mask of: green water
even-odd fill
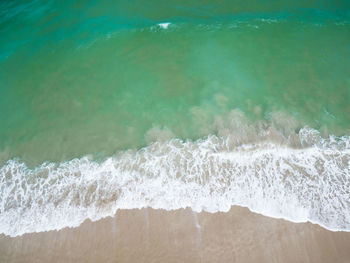
[[[1,3],[0,34],[0,159],[4,161],[14,158],[20,158],[29,164],[36,165],[46,161],[62,161],[92,153],[98,158],[110,155],[121,150],[143,147],[155,139],[149,131],[156,129],[165,131],[166,139],[173,137],[195,140],[218,132],[211,126],[217,116],[224,116],[234,109],[239,109],[252,121],[262,119],[269,120],[274,112],[282,112],[296,119],[300,124],[297,128],[307,125],[337,135],[348,135],[350,131],[350,8],[349,1],[306,1],[276,3],[272,1],[252,1],[248,4],[228,1],[198,1],[190,4],[185,1],[166,2],[162,1],[118,1],[112,4],[107,1],[77,1],[73,3],[32,1],[28,2]],[[162,22],[171,22],[167,29],[157,26]]]

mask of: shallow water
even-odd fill
[[[311,221],[333,230],[350,230],[349,202],[350,168],[350,76],[350,7],[348,1],[286,2],[281,4],[253,1],[248,4],[229,1],[173,2],[151,1],[144,4],[140,1],[94,2],[34,1],[30,2],[14,1],[1,4],[0,29],[0,155],[1,195],[0,200],[1,232],[12,235],[79,225],[86,217],[95,219],[114,214],[118,208],[147,207],[171,209],[190,207],[196,210],[225,211],[232,205],[247,206],[258,212],[295,221]]]

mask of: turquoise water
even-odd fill
[[[324,128],[337,135],[344,135],[349,131],[350,117],[350,81],[349,10],[343,8],[342,3],[330,5],[325,2],[317,5],[318,9],[306,4],[267,5],[258,1],[252,4],[222,3],[205,3],[189,5],[183,2],[163,4],[156,2],[147,4],[120,2],[112,5],[107,2],[78,2],[71,4],[51,1],[45,4],[38,1],[20,3],[2,4],[3,15],[1,21],[1,62],[0,147],[6,154],[5,160],[18,157],[35,165],[48,161],[61,161],[89,154],[108,156],[117,151],[130,148],[139,148],[147,144],[146,132],[154,127],[168,128],[174,137],[185,139],[199,139],[217,131],[208,129],[216,115],[222,115],[233,109],[240,109],[250,117],[268,119],[273,111],[282,111],[292,116],[302,123],[318,129]],[[166,30],[156,24],[161,22],[171,23]],[[196,110],[204,113],[204,118],[196,116]],[[260,108],[257,115],[252,114],[256,107]]]
[[[37,226],[45,224],[38,219],[22,222],[25,213],[41,214],[36,209],[47,209],[53,205],[58,212],[51,217],[61,218],[61,222],[42,228],[47,230],[78,224],[86,218],[96,218],[115,213],[116,209],[147,206],[176,209],[172,202],[182,193],[174,193],[167,204],[136,202],[133,198],[139,194],[136,190],[130,196],[134,203],[122,200],[118,193],[125,188],[117,183],[132,175],[131,182],[145,177],[170,176],[185,178],[193,176],[224,176],[224,180],[231,180],[239,173],[250,177],[261,170],[268,181],[293,173],[293,185],[301,184],[300,177],[317,178],[304,189],[299,185],[293,190],[264,190],[264,199],[274,210],[263,210],[254,202],[259,198],[249,191],[252,181],[230,193],[247,192],[252,199],[226,200],[226,205],[240,204],[270,216],[284,217],[294,221],[313,221],[331,229],[350,229],[350,219],[343,214],[349,207],[348,188],[349,184],[350,82],[350,3],[346,1],[252,1],[248,2],[236,1],[146,1],[13,1],[0,3],[0,149],[2,208],[4,224],[2,232],[14,235],[38,230]],[[225,170],[225,158],[217,160],[221,168],[206,167],[202,148],[216,154],[246,154],[241,145],[250,145],[248,151],[272,154],[261,165],[265,167],[255,166],[259,158],[254,163],[230,161],[226,164],[243,168],[236,170]],[[117,186],[102,191],[110,207],[105,211],[92,201],[85,206],[70,204],[71,200],[82,199],[73,192],[80,191],[89,196],[96,190],[86,190],[80,183],[91,176],[91,184],[111,180],[100,176],[110,174]],[[298,210],[300,217],[288,213],[273,201],[281,195],[295,200],[292,209]],[[227,209],[213,205],[209,208],[186,200],[180,207],[187,206],[216,211]],[[331,202],[335,208],[330,213],[339,216],[330,220],[322,209],[329,206],[319,200],[323,198]],[[56,209],[62,200],[72,206],[71,217],[62,219],[67,210]],[[158,171],[153,164],[157,155],[165,155],[168,161],[159,161],[165,170]],[[172,148],[174,143],[188,150],[174,157]],[[57,202],[44,195],[54,189],[61,198]],[[308,196],[304,195],[312,185],[323,189]],[[314,198],[328,191],[322,187],[332,185],[328,192],[338,194]],[[285,163],[294,169],[287,173],[280,163]],[[119,169],[110,168],[103,170],[110,161]],[[80,178],[79,184],[71,178],[72,173]],[[94,217],[85,210],[94,206]],[[148,192],[150,186],[144,183],[142,190]],[[199,162],[203,162],[203,168],[193,167]],[[214,199],[223,197],[221,189]],[[9,227],[18,223],[19,231]],[[130,162],[119,167],[126,157]],[[102,201],[100,194],[91,199]],[[161,153],[153,151],[160,144]],[[323,211],[312,212],[311,206]],[[84,162],[89,163],[88,167],[80,168]],[[270,171],[268,165],[278,165]],[[11,216],[18,221],[6,221]],[[301,165],[303,158],[310,163]],[[137,159],[145,158],[147,165]],[[326,151],[334,151],[329,157]]]

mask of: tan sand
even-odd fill
[[[308,223],[297,224],[278,219],[274,219],[253,213],[246,208],[234,207],[227,213],[193,213],[190,209],[173,211],[156,210],[150,209],[118,211],[116,216],[95,222],[87,221],[77,228],[39,233],[28,234],[14,238],[0,236],[0,262],[152,262],[289,262],[318,262],[343,263],[350,262],[350,232],[332,232],[315,225]]]

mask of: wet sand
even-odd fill
[[[296,262],[339,262],[343,263],[350,262],[350,232],[333,232],[309,223],[293,223],[280,219],[274,219],[250,212],[247,208],[233,207],[228,213],[194,213],[190,209],[170,211],[147,209],[118,211],[115,217],[106,218],[95,222],[87,221],[77,228],[68,228],[58,231],[27,234],[14,238],[0,235],[0,262],[150,262]]]

